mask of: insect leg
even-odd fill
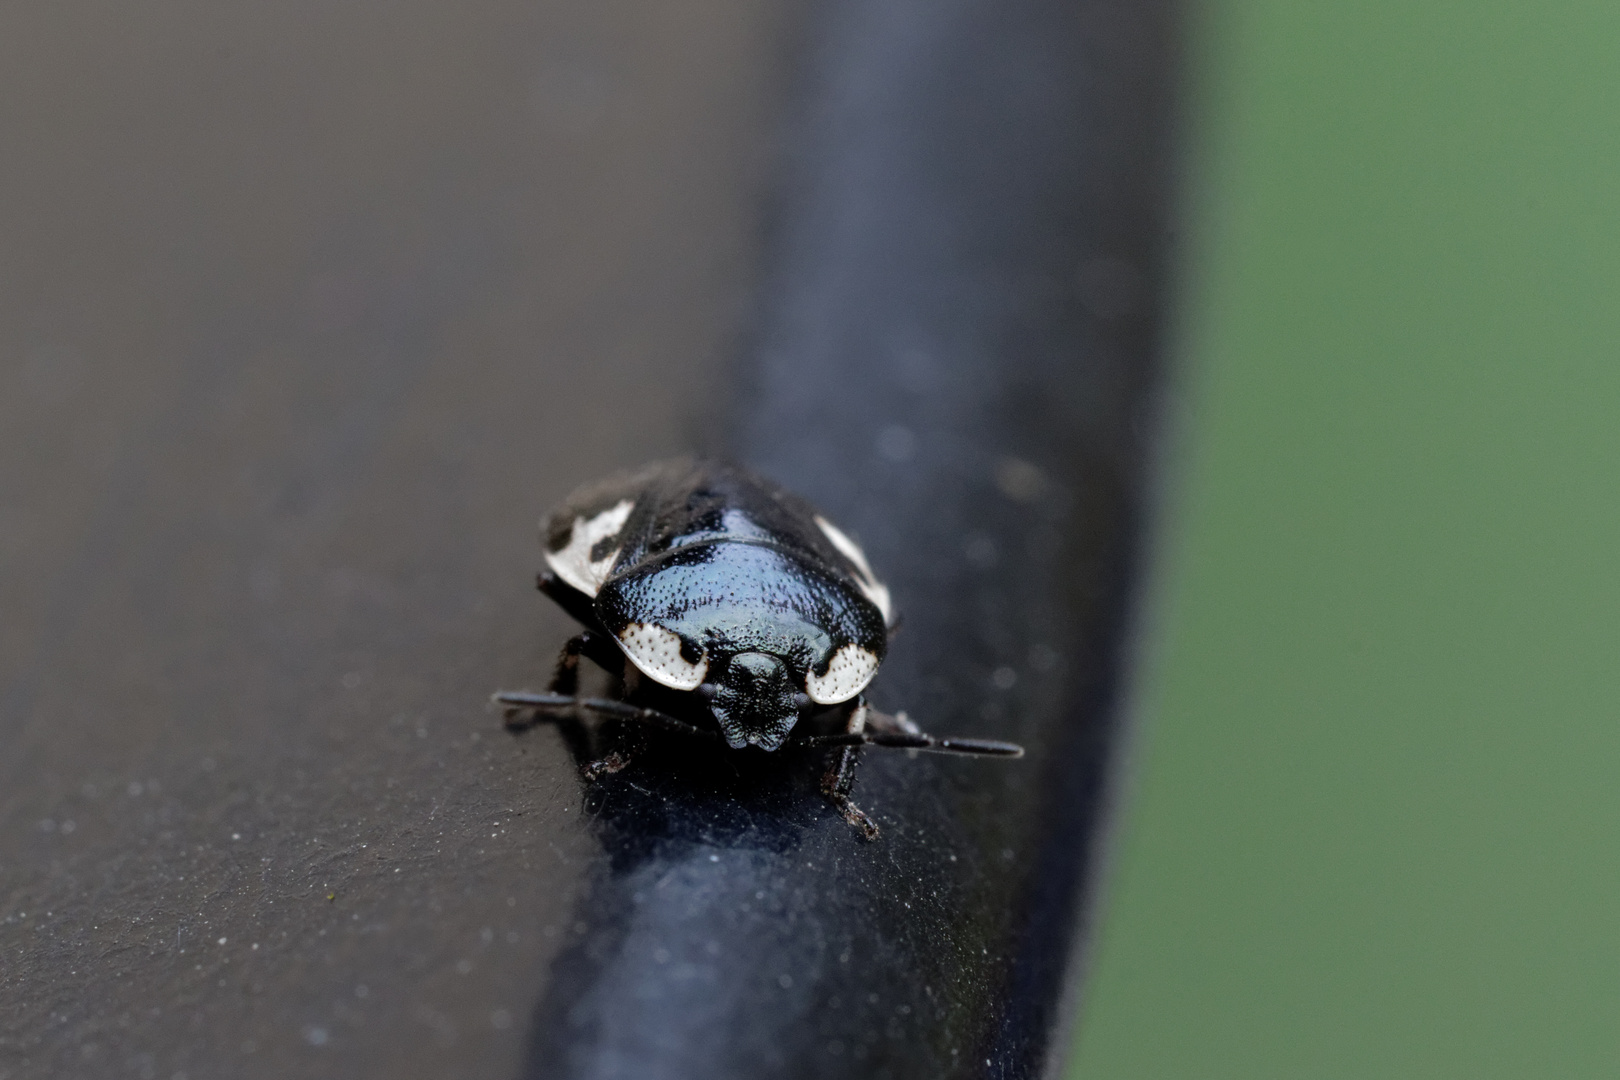
[[[573,695],[577,689],[579,659],[583,654],[611,673],[617,673],[622,666],[622,654],[605,640],[601,634],[586,629],[567,641],[559,655],[554,674],[549,687],[550,693],[567,696]]]
[[[861,747],[859,743],[843,745],[822,779],[822,790],[848,823],[858,829],[867,840],[875,840],[879,834],[878,826],[851,800],[850,794]],[[850,709],[845,729],[846,736],[862,736],[864,732],[868,711],[864,696],[857,696]]]
[[[569,639],[559,653],[553,675],[548,687],[549,693],[571,697],[577,689],[578,679],[578,666],[580,657],[593,643],[593,636],[590,631],[584,631]]]
[[[551,693],[559,695],[573,695],[577,688],[579,656],[589,638],[589,631],[573,636],[565,644],[559,655],[554,672],[548,688]]]

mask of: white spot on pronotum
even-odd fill
[[[701,684],[707,671],[707,657],[702,655],[695,663],[687,661],[681,654],[681,641],[678,635],[666,629],[652,624],[632,622],[617,636],[623,652],[642,673],[662,685],[679,690],[692,690]]]
[[[591,552],[597,543],[618,533],[623,527],[633,507],[632,500],[623,500],[611,508],[590,518],[577,517],[573,523],[568,544],[558,552],[546,551],[544,556],[548,565],[565,582],[589,596],[595,596],[611,570],[618,555],[618,548],[596,561],[591,561]]]
[[[829,705],[848,700],[864,689],[874,676],[879,664],[878,656],[856,644],[848,644],[835,652],[825,675],[817,676],[812,670],[807,679],[807,693],[816,704]]]
[[[892,612],[889,592],[886,587],[876,579],[860,547],[849,537],[825,518],[817,515],[814,520],[836,549],[857,567],[856,580],[864,595],[879,609],[886,624],[892,623]]]

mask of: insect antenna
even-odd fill
[[[609,699],[520,691],[504,691],[492,695],[492,701],[506,707],[509,726],[526,726],[545,718],[558,719],[585,713],[646,724],[679,734],[711,741],[719,741],[719,734],[678,719],[658,710]],[[949,736],[938,737],[919,732],[889,731],[868,729],[862,731],[788,738],[783,745],[799,748],[850,746],[871,746],[979,756],[1021,758],[1025,750],[1017,744],[995,740]],[[516,718],[526,712],[531,714],[526,723]]]
[[[721,738],[718,734],[678,719],[658,710],[609,699],[520,691],[503,691],[492,695],[492,702],[506,706],[508,726],[528,726],[516,718],[523,712],[531,713],[528,723],[538,722],[542,718],[560,718],[578,715],[583,712],[611,718],[642,723],[683,735],[712,741]]]
[[[866,731],[810,736],[801,736],[787,740],[787,745],[803,747],[850,746],[869,745],[890,748],[921,750],[977,756],[1022,757],[1025,750],[1017,744],[995,740],[955,737],[938,737],[920,733]]]

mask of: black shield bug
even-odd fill
[[[548,693],[502,692],[495,694],[514,730],[547,719],[589,714],[636,722],[738,749],[833,748],[837,754],[823,777],[822,790],[845,818],[871,840],[879,829],[849,797],[859,751],[865,745],[995,756],[1021,756],[1020,746],[990,740],[931,737],[902,713],[890,716],[869,708],[863,692],[882,662],[895,624],[889,595],[856,543],[801,498],[742,468],[706,460],[663,461],[580,488],[541,523],[546,571],[538,586],[586,628],[562,649]],[[578,661],[583,654],[621,679],[623,701],[577,696]],[[630,753],[620,750],[583,767],[588,781],[625,767]]]

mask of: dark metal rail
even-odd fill
[[[866,755],[856,793],[886,832],[866,845],[817,799],[811,769],[738,777],[699,764],[602,780],[590,803],[604,851],[588,895],[594,930],[566,951],[535,1018],[531,1077],[1034,1077],[1051,1061],[1099,817],[1142,505],[1166,177],[1167,28],[1163,7],[1017,0],[832,4],[808,63],[756,337],[738,371],[747,389],[715,425],[715,443],[805,494],[856,531],[904,610],[905,624],[874,691],[880,707],[907,710],[930,730],[1017,740],[1030,749],[1019,763]]]

